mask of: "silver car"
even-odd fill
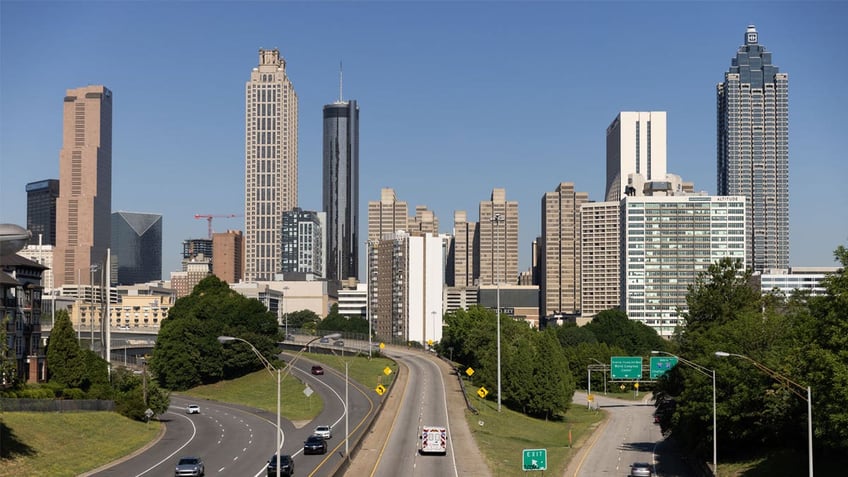
[[[319,425],[314,430],[314,434],[319,436],[325,439],[329,439],[332,438],[332,434],[331,427],[327,425]]]
[[[648,463],[637,462],[631,465],[630,477],[652,477],[652,465]]]
[[[201,477],[205,475],[205,468],[202,459],[198,457],[182,457],[176,466],[175,471],[175,477]]]

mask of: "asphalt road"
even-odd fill
[[[392,349],[385,353],[406,365],[409,371],[409,380],[401,401],[400,408],[389,433],[387,443],[378,461],[374,475],[380,477],[413,476],[459,476],[448,414],[445,385],[440,367],[429,358],[418,353]],[[417,452],[420,433],[423,426],[443,426],[448,430],[447,451],[446,455],[422,455]]]

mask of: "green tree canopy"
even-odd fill
[[[86,373],[87,369],[86,357],[79,345],[76,335],[66,310],[59,310],[56,314],[56,319],[46,346],[46,354],[48,366],[48,381],[70,388],[81,388],[88,383]]]

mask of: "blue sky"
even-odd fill
[[[163,276],[178,269],[182,240],[206,235],[206,221],[193,219],[194,214],[242,214],[244,189],[244,85],[258,60],[258,48],[280,48],[300,101],[299,206],[311,210],[321,210],[321,107],[338,99],[338,62],[344,62],[344,99],[357,99],[361,110],[360,226],[365,238],[367,201],[378,200],[381,187],[391,187],[411,208],[424,204],[437,213],[443,232],[451,232],[454,210],[464,210],[476,221],[479,201],[488,200],[493,188],[505,187],[508,199],[520,202],[520,270],[529,267],[531,242],[540,232],[540,198],[562,182],[573,182],[593,200],[603,200],[605,172],[605,129],[620,111],[668,111],[668,169],[710,193],[716,193],[716,83],[721,82],[749,24],[756,24],[761,42],[790,79],[790,153],[791,265],[834,265],[832,250],[848,243],[847,136],[844,131],[848,69],[848,4],[841,2],[271,2],[29,2],[1,0],[0,5],[0,222],[26,225],[26,183],[57,176],[62,136],[62,99],[67,88],[103,83],[114,92],[112,210],[163,214]],[[244,228],[241,218],[215,220],[214,229]]]

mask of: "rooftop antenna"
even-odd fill
[[[342,62],[340,59],[339,76],[339,102],[343,102],[342,85],[343,87],[343,75]]]

